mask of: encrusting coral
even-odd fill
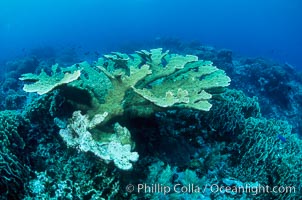
[[[64,85],[74,92],[68,92],[75,97],[66,96],[75,108],[74,111],[73,116],[65,127],[61,127],[60,134],[69,146],[76,146],[83,151],[90,151],[99,157],[107,161],[113,160],[117,167],[123,169],[130,169],[133,165],[128,161],[135,162],[138,157],[137,152],[130,152],[134,146],[131,140],[130,132],[125,128],[122,130],[129,132],[128,143],[124,144],[120,136],[113,140],[101,136],[106,135],[101,128],[102,127],[114,124],[115,132],[122,128],[117,122],[128,114],[134,115],[138,117],[145,117],[157,111],[172,108],[185,108],[196,109],[202,111],[209,111],[212,105],[209,101],[217,94],[221,93],[225,87],[229,85],[231,80],[223,71],[212,65],[212,62],[208,61],[198,60],[198,56],[188,55],[169,54],[169,50],[164,52],[161,48],[148,50],[142,50],[130,55],[114,52],[101,58],[96,62],[92,64],[85,62],[79,63],[67,68],[61,68],[61,73],[56,73],[57,69],[57,64],[53,69],[53,76],[49,76],[43,71],[39,76],[30,74],[26,74],[20,79],[27,81],[36,81],[35,83],[23,86],[26,92],[36,92],[41,95],[49,92]],[[98,135],[99,141],[94,140],[90,131],[90,125],[98,116],[102,116],[102,120],[97,121],[97,125],[93,127],[94,133]],[[84,98],[80,92],[85,91],[86,96],[89,101],[80,101],[79,99]],[[87,115],[81,115],[80,111],[75,110],[82,110]],[[106,151],[102,150],[104,144],[106,144]],[[115,153],[110,153],[109,149],[113,149]],[[61,94],[64,95],[64,89]],[[119,151],[118,155],[115,151]]]

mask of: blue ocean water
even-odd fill
[[[264,1],[258,0],[249,1],[245,0],[155,0],[117,0],[113,1],[95,0],[84,1],[80,0],[46,0],[42,1],[32,0],[24,1],[18,0],[0,1],[0,60],[24,54],[32,48],[37,48],[47,46],[62,48],[69,46],[80,46],[87,50],[95,50],[107,52],[127,43],[136,42],[144,42],[161,38],[176,38],[189,41],[196,41],[219,48],[226,48],[242,55],[271,58],[282,62],[286,62],[298,68],[302,68],[301,54],[302,50],[302,2],[298,0],[268,0]]]

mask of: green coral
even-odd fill
[[[34,83],[24,85],[23,90],[26,92],[35,92],[41,95],[45,94],[51,91],[57,87],[61,85],[69,83],[76,80],[80,77],[80,70],[74,71],[73,73],[69,73],[57,72],[58,65],[57,64],[52,66],[52,76],[49,76],[43,69],[39,75],[36,75],[31,73],[23,74],[21,78],[18,78],[23,81],[33,82]]]
[[[95,66],[94,65],[90,65],[88,62],[84,61],[85,62],[78,63],[66,68],[62,68],[62,71],[67,72],[75,71],[77,70],[81,70],[81,75],[79,79],[68,84],[68,86],[89,92],[89,96],[90,95],[97,99],[97,101],[102,102],[103,102],[106,94],[111,86],[111,84],[107,77]],[[77,94],[79,92],[75,91],[71,91],[75,93],[75,95],[74,93],[75,98],[79,98]]]
[[[112,113],[112,117],[123,115],[125,107],[132,109],[137,113],[142,113],[147,111],[151,113],[160,108],[184,107],[207,111],[212,107],[209,101],[212,97],[212,93],[217,93],[220,89],[229,85],[231,79],[225,73],[214,66],[208,61],[200,61],[196,56],[190,55],[185,56],[174,54],[169,55],[167,51],[163,53],[160,47],[159,49],[152,49],[150,52],[143,50],[131,55],[131,58],[127,59],[127,67],[119,68],[112,70],[112,67],[104,66],[105,61],[99,61],[98,64],[104,64],[98,67],[110,80],[113,87],[108,93],[104,104],[99,106],[99,111],[106,110],[109,114]],[[143,107],[139,107],[142,103]],[[128,96],[125,95],[128,91]]]
[[[173,108],[187,108],[205,111],[209,111],[212,106],[210,102],[213,96],[223,91],[222,89],[226,87],[230,84],[230,79],[223,71],[212,65],[212,62],[199,60],[197,56],[191,55],[187,55],[169,54],[169,51],[163,52],[161,48],[148,50],[142,50],[130,55],[114,52],[99,59],[93,65],[86,62],[79,63],[67,68],[61,68],[61,72],[57,73],[57,65],[53,67],[53,74],[49,77],[43,70],[40,75],[26,74],[19,79],[37,81],[33,84],[24,86],[24,90],[28,92],[38,92],[38,94],[44,94],[54,89],[61,84],[67,84],[67,87],[61,89],[61,93],[74,108],[74,110],[80,110],[88,114],[85,120],[78,112],[74,112],[74,116],[66,128],[61,128],[61,135],[69,146],[77,146],[84,151],[91,151],[105,160],[113,160],[117,167],[127,169],[132,167],[131,162],[125,167],[120,167],[117,155],[112,154],[112,158],[103,157],[104,155],[109,156],[108,152],[104,153],[95,153],[101,149],[92,149],[84,141],[88,141],[89,145],[95,146],[99,143],[104,143],[109,144],[103,127],[110,127],[119,120],[122,121],[130,116],[135,117],[145,117],[157,111]],[[91,118],[94,120],[96,116],[103,116],[105,112],[106,114],[101,123],[95,127],[95,137],[98,141],[96,143],[89,131],[89,124],[81,131],[75,131],[77,120],[81,120],[88,123],[86,119]],[[115,150],[130,152],[131,148],[125,147],[124,141],[130,140],[130,132],[128,139],[120,137],[115,141],[122,146],[111,143]],[[83,133],[81,137],[73,138],[72,130],[79,136]],[[87,101],[81,101],[81,97],[87,99]],[[128,159],[134,162],[136,159]],[[114,156],[118,161],[114,161]],[[67,81],[63,81],[70,77]]]
[[[80,63],[68,68],[62,68],[61,71],[66,72],[65,76],[70,75],[67,71],[73,71],[75,76],[71,81],[70,86],[88,91],[92,98],[96,98],[94,111],[89,113],[92,115],[102,112],[108,112],[108,119],[123,115],[124,111],[123,101],[129,103],[139,101],[138,96],[152,104],[148,107],[160,107],[164,108],[175,107],[183,107],[206,111],[209,111],[212,105],[209,101],[212,97],[212,93],[219,93],[221,89],[230,84],[230,78],[221,70],[212,65],[212,62],[199,60],[196,56],[190,55],[183,56],[176,54],[169,54],[169,51],[162,52],[161,48],[149,50],[141,50],[129,56],[125,54],[114,52],[110,55],[106,55],[95,64],[90,66],[87,62]],[[25,85],[24,90],[30,92],[36,91],[40,94],[44,94],[50,91],[59,85],[65,83],[65,78],[61,79],[55,74],[57,66],[55,67],[52,78],[42,71],[40,75],[25,74],[20,80],[39,80],[31,85]],[[105,95],[96,88],[106,88],[109,92]],[[104,80],[103,74],[110,80],[111,88]],[[80,69],[83,74],[79,80],[75,81],[80,75]],[[127,99],[129,95],[133,99]],[[104,97],[100,98],[100,93]]]
[[[156,76],[151,77],[150,80],[155,81],[161,78],[165,78],[159,83],[155,84],[149,89],[144,88],[142,89],[138,89],[134,88],[134,91],[146,99],[161,107],[170,107],[174,106],[181,107],[193,108],[198,110],[209,111],[212,106],[209,102],[212,96],[207,90],[229,86],[230,78],[225,75],[224,71],[220,70],[213,66],[211,62],[199,61],[191,61],[187,63],[178,65],[168,63],[164,73]],[[187,57],[183,57],[183,59],[178,58],[176,58],[182,60],[187,60]]]

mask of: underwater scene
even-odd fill
[[[192,200],[292,200],[302,199],[302,39],[302,2],[298,0],[287,1],[283,0],[250,1],[236,0],[116,0],[112,1],[98,0],[46,0],[42,1],[34,0],[22,1],[0,1],[0,200]]]

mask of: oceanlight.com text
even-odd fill
[[[161,193],[165,195],[172,193],[220,193],[239,194],[248,193],[246,194],[256,195],[262,193],[295,193],[297,189],[293,186],[267,186],[269,185],[264,186],[259,184],[255,186],[256,185],[251,185],[247,184],[240,186],[227,186],[215,184],[207,184],[203,186],[194,184],[183,185],[181,184],[168,185],[160,184],[149,184],[144,183],[135,185],[129,184],[126,187],[126,191],[130,193],[134,192],[137,193]]]

